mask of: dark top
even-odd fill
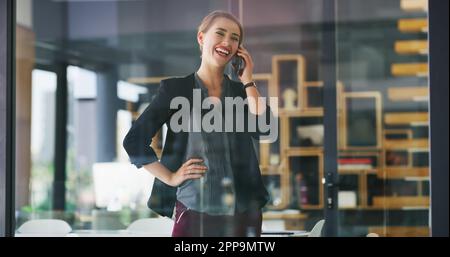
[[[189,209],[213,215],[235,215],[235,201],[234,178],[231,164],[230,149],[230,142],[229,138],[234,137],[235,132],[224,132],[224,126],[220,126],[221,131],[215,131],[207,132],[203,129],[199,132],[193,131],[189,131],[187,147],[184,162],[191,158],[202,158],[208,169],[204,177],[197,179],[191,179],[184,182],[178,187],[177,194],[177,200],[181,202]],[[213,120],[223,125],[225,121],[222,111],[225,108],[224,103],[224,98],[230,95],[229,84],[229,80],[224,79],[222,83],[222,90],[220,98],[221,103],[215,103],[215,106],[205,110],[196,110],[197,115],[190,114],[190,127],[192,128],[193,118],[200,119],[197,121],[199,125],[205,114],[213,115],[218,118],[221,117],[220,121]],[[194,89],[200,90],[202,103],[205,98],[209,97],[208,90],[196,72],[195,75],[195,85]],[[246,209],[237,211],[242,212]]]
[[[123,141],[123,145],[130,158],[131,162],[139,168],[146,164],[158,161],[155,151],[150,147],[152,139],[165,122],[168,127],[165,143],[160,162],[172,172],[176,172],[184,162],[189,138],[189,132],[175,132],[171,129],[170,118],[178,109],[170,109],[170,100],[178,96],[188,98],[192,110],[193,100],[193,90],[195,86],[195,77],[193,73],[185,77],[162,80],[159,89],[147,108],[133,124]],[[270,198],[262,181],[258,162],[251,137],[258,139],[262,135],[268,135],[269,131],[264,134],[257,130],[256,132],[234,132],[234,140],[230,140],[230,159],[234,178],[235,200],[235,206],[237,210],[262,208]],[[149,208],[163,216],[172,217],[176,199],[177,188],[166,185],[156,177],[148,204]],[[229,84],[230,96],[247,98],[242,83],[233,81],[224,75],[224,79]],[[266,125],[273,116],[269,106],[267,106],[265,113],[261,114],[266,119]],[[244,112],[244,124],[247,129],[248,115],[253,116],[246,105]],[[258,121],[255,116],[250,119]],[[236,117],[236,110],[234,110],[234,117]]]

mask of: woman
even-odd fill
[[[262,182],[258,163],[252,143],[251,137],[256,138],[263,134],[258,129],[254,132],[250,131],[238,132],[206,131],[177,131],[170,120],[179,109],[171,109],[170,101],[177,97],[185,97],[192,106],[196,102],[194,91],[200,92],[201,99],[209,99],[210,106],[223,108],[225,97],[248,99],[249,104],[244,107],[245,125],[249,120],[247,115],[259,118],[263,116],[266,122],[272,118],[270,109],[260,97],[255,84],[252,80],[253,61],[247,50],[242,46],[243,34],[242,26],[234,16],[226,12],[214,11],[205,17],[198,28],[197,38],[201,54],[201,64],[196,73],[180,78],[171,78],[162,81],[158,91],[148,107],[136,121],[124,139],[123,145],[130,157],[131,162],[139,168],[143,167],[156,177],[151,196],[148,203],[149,208],[164,216],[173,217],[175,221],[172,236],[259,236],[261,232],[262,215],[261,208],[268,202],[268,194]],[[236,54],[245,61],[245,69],[238,74],[241,83],[230,80],[224,73],[225,67]],[[165,123],[168,127],[165,143],[160,162],[150,146],[152,138]],[[194,110],[190,109],[191,115],[189,121],[190,127],[195,121]],[[209,112],[201,110],[200,118]]]

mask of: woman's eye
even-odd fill
[[[240,39],[236,38],[231,38],[235,41],[238,41]]]
[[[224,34],[220,32],[215,32],[219,35],[224,36]]]

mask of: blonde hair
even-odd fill
[[[224,11],[218,10],[217,10],[210,13],[206,16],[203,19],[198,28],[198,32],[201,32],[206,33],[212,25],[215,19],[218,18],[225,18],[230,20],[234,22],[238,25],[240,32],[239,42],[239,46],[242,44],[243,40],[244,33],[243,28],[240,22],[235,16],[230,13]],[[200,52],[202,52],[202,47],[203,46],[199,45]]]

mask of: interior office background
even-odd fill
[[[135,170],[129,163],[121,145],[121,138],[149,101],[161,78],[192,73],[200,63],[195,31],[203,16],[215,9],[228,10],[240,18],[245,26],[245,44],[255,60],[255,75],[265,96],[276,96],[287,102],[286,92],[295,92],[294,109],[280,113],[280,141],[270,145],[255,144],[260,157],[264,178],[272,198],[265,210],[265,221],[285,229],[310,229],[315,222],[324,216],[326,190],[321,186],[326,158],[323,139],[325,82],[329,74],[323,60],[326,47],[333,45],[337,54],[332,58],[338,86],[334,87],[341,105],[336,107],[337,162],[340,166],[339,203],[336,207],[338,235],[361,236],[373,231],[385,236],[429,236],[434,215],[446,215],[447,223],[436,225],[435,233],[442,225],[448,236],[448,182],[442,188],[449,165],[444,163],[448,152],[448,125],[440,123],[449,119],[435,119],[437,131],[431,130],[431,138],[447,145],[428,143],[433,115],[446,115],[441,112],[432,113],[434,102],[440,112],[445,101],[433,101],[433,97],[445,97],[448,83],[437,82],[433,92],[433,29],[446,31],[448,43],[448,22],[433,21],[433,5],[424,7],[425,1],[335,1],[335,17],[328,19],[323,14],[327,1],[82,1],[45,1],[17,0],[4,3],[2,18],[10,17],[7,4],[15,3],[15,42],[8,41],[1,47],[8,47],[16,53],[7,52],[15,64],[14,117],[5,115],[5,120],[14,123],[15,142],[5,140],[5,153],[2,190],[11,192],[9,168],[14,167],[14,196],[3,200],[5,222],[14,220],[13,231],[27,220],[41,218],[56,218],[65,220],[75,229],[123,229],[135,219],[156,216],[146,206],[153,178],[146,172]],[[441,63],[448,65],[448,44],[447,55],[434,54],[439,62],[434,68],[447,74]],[[334,42],[324,41],[328,23],[334,24]],[[443,210],[429,213],[433,206],[433,196],[440,201],[444,198]],[[318,128],[319,142],[301,136]],[[163,132],[154,146],[161,149],[164,138]],[[12,60],[3,58],[5,75]],[[431,194],[434,189],[447,188],[443,193]],[[13,148],[14,160],[5,159]],[[398,123],[397,118],[409,115],[403,123]],[[279,108],[286,108],[288,103],[282,102]],[[435,44],[442,43],[441,33]],[[4,21],[2,29],[7,29],[8,22]],[[308,193],[300,195],[301,189],[306,189]],[[15,209],[11,215],[7,207]],[[434,152],[433,147],[444,147]],[[2,101],[7,106],[12,102]]]

